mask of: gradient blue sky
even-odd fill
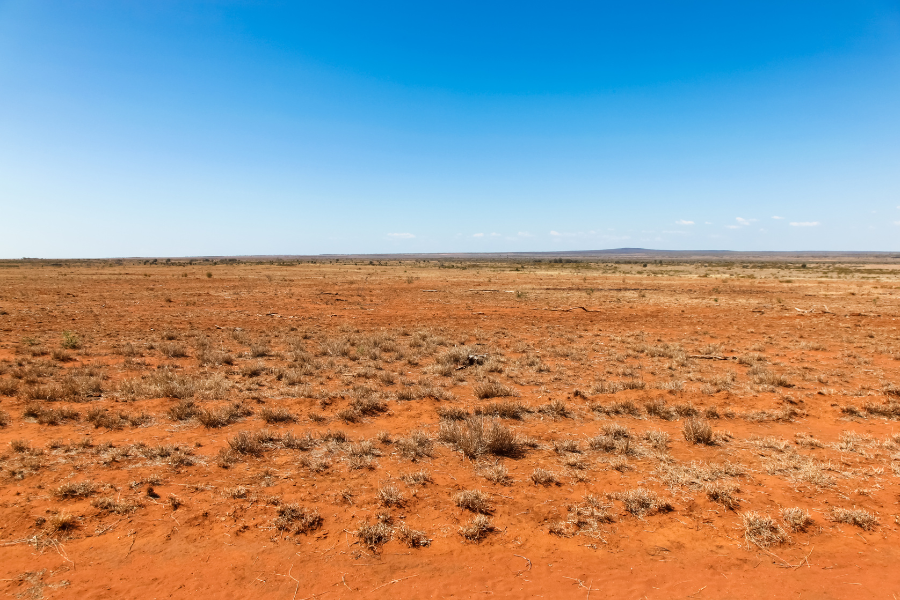
[[[225,2],[0,0],[0,257],[71,257],[559,250],[634,247],[673,249],[793,250],[900,250],[900,5],[896,2],[415,2]]]

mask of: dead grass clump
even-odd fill
[[[0,427],[5,427],[9,425],[10,421],[10,416],[7,412],[0,410]]]
[[[430,436],[424,431],[419,430],[413,432],[407,437],[397,439],[395,445],[399,453],[405,458],[412,461],[416,461],[433,455],[433,442]]]
[[[494,528],[489,517],[480,513],[474,517],[469,523],[461,527],[459,531],[462,536],[468,541],[477,542],[481,540],[489,534]]]
[[[601,525],[612,523],[614,519],[608,511],[609,505],[605,505],[592,495],[586,495],[581,503],[576,503],[569,506],[567,520],[557,524],[556,531],[550,530],[557,535],[563,535],[580,534],[602,539],[600,532]]]
[[[242,431],[228,441],[228,445],[231,450],[240,455],[248,455],[258,457],[263,455],[265,449],[258,435],[247,431]]]
[[[592,403],[588,406],[592,411],[611,416],[626,416],[639,417],[641,414],[639,407],[632,400],[623,400],[623,401],[611,403],[605,406],[599,403]]]
[[[541,468],[535,468],[531,475],[530,479],[537,485],[547,486],[560,483],[556,474],[551,471]]]
[[[351,401],[350,408],[359,414],[365,416],[375,416],[388,410],[387,403],[376,396],[371,396],[359,397],[355,398]]]
[[[287,449],[306,451],[310,450],[318,444],[318,441],[311,432],[307,431],[304,435],[299,437],[294,434],[293,431],[288,431],[283,434],[281,438],[281,446]]]
[[[23,454],[32,452],[32,449],[28,440],[24,439],[15,439],[8,442],[13,452]]]
[[[393,534],[397,540],[411,548],[425,547],[429,545],[431,541],[424,532],[412,529],[404,522],[395,528]]]
[[[663,431],[648,431],[644,433],[644,438],[651,446],[653,448],[659,451],[667,451],[670,438],[668,433]]]
[[[300,533],[306,534],[321,527],[323,519],[316,508],[310,508],[304,507],[296,503],[291,503],[279,507],[277,512],[278,516],[275,522],[275,526],[277,530],[284,532],[296,534]]]
[[[798,507],[782,509],[781,513],[783,522],[794,532],[804,532],[814,521],[808,512]]]
[[[167,414],[172,421],[185,421],[190,419],[197,415],[198,410],[195,401],[192,399],[184,399],[168,409]]]
[[[590,390],[592,394],[614,394],[620,391],[627,390],[644,390],[646,387],[646,382],[638,379],[629,379],[631,380],[613,381],[600,381],[594,384]]]
[[[900,419],[900,403],[893,401],[889,401],[881,404],[866,403],[863,408],[866,414],[889,419]],[[847,409],[845,412],[849,412]]]
[[[19,384],[15,381],[11,379],[0,379],[0,396],[4,396],[13,397],[17,395],[19,390]]]
[[[736,510],[740,500],[734,494],[740,490],[739,486],[735,484],[716,481],[705,486],[705,493],[709,499],[722,505],[729,510]]]
[[[478,490],[465,490],[454,495],[453,499],[455,504],[460,508],[473,512],[483,514],[490,514],[492,511],[490,504],[488,495]]]
[[[470,417],[470,414],[463,408],[452,406],[441,406],[438,410],[438,414],[439,418],[451,421],[463,421]]]
[[[439,437],[440,441],[452,444],[468,458],[476,458],[485,454],[500,456],[515,457],[521,455],[523,450],[523,445],[514,433],[508,428],[496,421],[473,417],[461,422],[442,421],[440,426]]]
[[[295,415],[286,408],[273,408],[265,407],[260,412],[261,418],[268,424],[274,424],[291,423],[296,422],[297,419]]]
[[[678,415],[675,410],[668,406],[663,399],[659,398],[659,399],[649,401],[644,404],[644,408],[648,416],[658,418],[669,421],[676,419]]]
[[[229,405],[220,407],[216,409],[205,409],[198,411],[196,415],[201,424],[208,428],[221,428],[236,422],[245,417],[253,414],[253,410],[239,402],[234,402]]]
[[[755,512],[746,512],[741,515],[742,523],[744,530],[744,536],[747,541],[764,548],[774,545],[778,545],[787,541],[788,537],[782,528],[770,516],[762,516]]]
[[[482,469],[481,472],[482,476],[493,483],[504,485],[509,485],[512,481],[508,474],[508,469],[503,465],[498,462],[496,462]]]
[[[39,424],[55,426],[71,421],[79,421],[81,416],[80,413],[72,409],[65,408],[47,409],[36,403],[30,403],[25,406],[23,413],[23,418],[34,418]]]
[[[872,513],[862,509],[846,509],[833,507],[831,513],[831,518],[834,522],[853,525],[867,531],[874,529],[878,522],[877,516]]]
[[[521,394],[515,389],[495,381],[488,381],[476,385],[473,390],[476,397],[480,399],[486,399],[498,397],[516,397]]]
[[[409,486],[421,486],[433,482],[433,480],[429,472],[423,470],[415,472],[408,473],[400,475],[400,479],[405,482]]]
[[[136,503],[115,499],[111,497],[103,497],[95,499],[91,502],[92,506],[102,511],[121,515],[130,514],[136,511],[141,505]]]
[[[822,487],[828,487],[834,485],[834,479],[824,471],[835,469],[829,464],[820,464],[811,458],[792,451],[788,450],[768,457],[763,462],[763,466],[767,473],[773,475],[782,475],[795,482],[803,482]]]
[[[143,412],[136,415],[124,413],[113,413],[101,408],[93,408],[87,412],[86,420],[97,428],[105,428],[111,430],[119,430],[128,425],[137,427],[149,424],[153,420],[151,416]]]
[[[356,536],[365,547],[374,552],[382,545],[391,539],[392,529],[388,524],[381,522],[377,522],[373,524],[365,523],[360,524],[356,532]]]
[[[705,420],[697,418],[688,418],[683,425],[683,435],[685,440],[693,444],[704,445],[713,445],[715,441],[711,426]]]
[[[623,502],[626,511],[639,518],[659,512],[667,512],[673,510],[672,505],[667,501],[660,498],[654,491],[639,487],[635,489],[609,495],[610,497]]]
[[[474,414],[501,418],[520,420],[531,411],[531,408],[519,402],[508,401],[502,402],[492,402],[484,405],[478,406],[474,409]]]
[[[50,517],[46,522],[47,530],[51,533],[61,533],[73,531],[78,528],[78,519],[76,516],[66,512],[60,512]]]
[[[672,487],[681,486],[696,488],[706,488],[708,484],[729,477],[737,477],[746,473],[742,465],[729,462],[719,463],[712,462],[708,463],[693,461],[689,464],[683,464],[675,462],[659,462],[657,473],[662,481],[668,486]]]
[[[557,440],[553,442],[554,451],[559,454],[570,453],[580,453],[581,451],[577,440],[566,439],[568,440]]]
[[[565,403],[566,402],[556,399],[538,407],[538,412],[555,419],[560,418],[566,418],[572,416]]]
[[[767,369],[760,364],[756,364],[749,369],[748,373],[751,377],[754,383],[760,385],[789,388],[794,385],[784,376]]]
[[[81,482],[71,482],[63,484],[54,491],[54,495],[61,499],[67,499],[86,498],[96,493],[98,486],[89,481],[83,481]]]
[[[402,506],[405,500],[401,491],[395,486],[391,484],[385,484],[378,491],[377,497],[380,504],[386,507],[398,506]]]

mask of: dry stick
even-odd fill
[[[811,569],[809,562],[808,563],[808,558],[812,553],[814,549],[814,547],[812,547],[812,548],[808,554],[795,566],[792,568],[796,569],[802,566],[805,561],[807,566],[807,567]]]
[[[406,577],[392,580],[379,586],[378,586],[371,591],[373,591],[394,583],[400,582],[400,581],[418,576],[418,574]]]
[[[786,568],[791,568],[793,565],[784,560],[770,552],[764,548],[756,542],[748,539],[750,541],[759,548],[771,556],[782,562],[782,566]]]
[[[521,570],[516,573],[516,576],[520,576],[523,572],[530,571],[532,567],[532,561],[526,557],[521,555],[514,554],[514,556],[521,558],[527,561],[528,562],[528,566],[526,570]]]

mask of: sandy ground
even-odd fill
[[[380,263],[143,265],[87,262],[56,267],[6,263],[0,271],[0,519],[2,590],[11,597],[170,598],[204,597],[327,598],[474,598],[895,598],[900,596],[897,508],[900,470],[900,346],[897,273],[887,266],[684,265],[488,264]],[[464,445],[474,428],[510,434],[508,446]],[[465,531],[482,512],[482,527]]]

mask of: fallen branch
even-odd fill
[[[371,591],[373,591],[394,583],[397,583],[406,579],[407,579],[418,576],[416,575],[406,577],[392,580],[379,586],[378,586]]]
[[[521,558],[527,561],[528,564],[527,569],[518,571],[515,576],[518,576],[525,572],[530,571],[532,568],[532,561],[526,557],[521,555],[514,554],[514,556]]]
[[[725,361],[730,360],[736,360],[736,357],[727,357],[712,355],[689,355],[689,358],[697,359],[716,360],[721,360]]]

